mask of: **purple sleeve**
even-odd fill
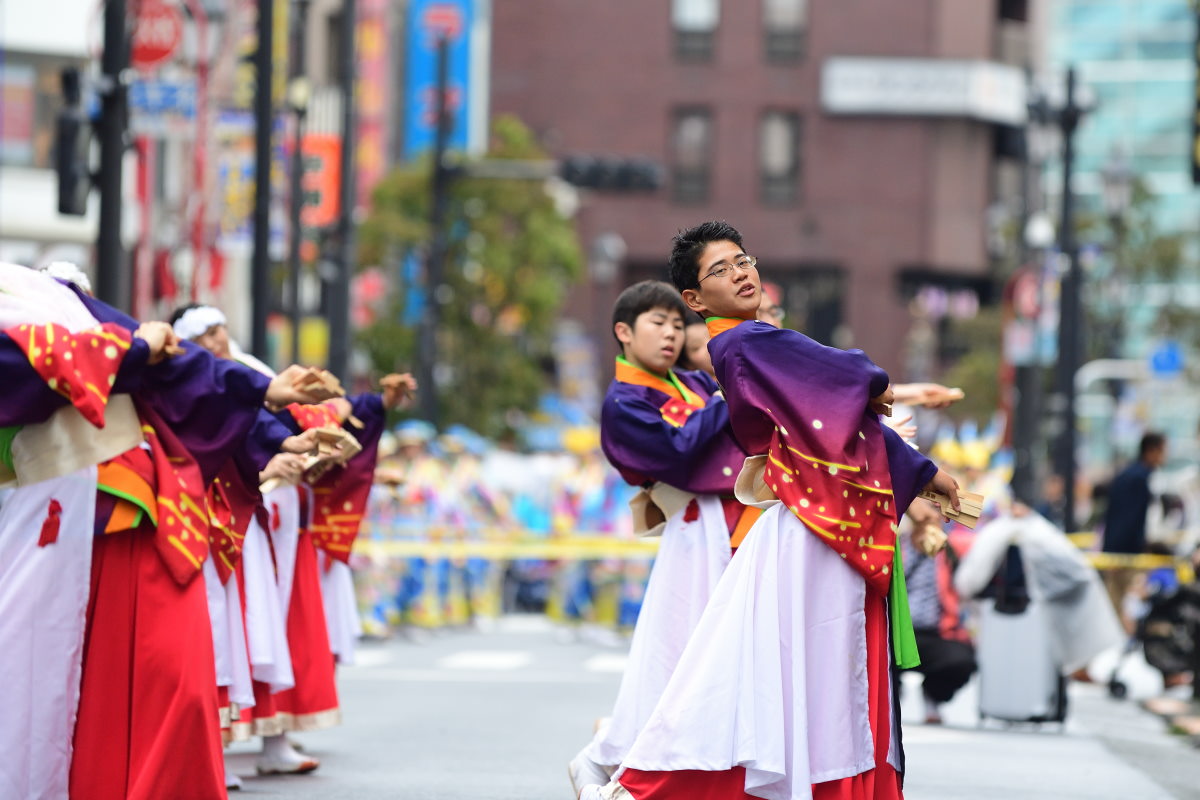
[[[292,432],[264,408],[260,408],[245,440],[245,445],[240,456],[253,468],[255,473],[262,470],[273,456],[279,453],[284,440],[291,436]]]
[[[707,406],[692,413],[681,428],[664,421],[659,407],[635,391],[621,392],[610,389],[601,412],[601,445],[608,459],[630,483],[641,483],[640,479],[661,481],[688,491],[708,491],[694,485],[694,472],[701,455],[717,438],[728,431],[729,413],[727,405],[721,398],[710,399]],[[734,474],[741,466],[740,462],[733,467]]]
[[[4,396],[0,406],[0,426],[24,425],[44,422],[58,409],[69,404],[67,398],[49,388],[44,379],[33,369],[21,348],[6,334],[0,333],[0,372],[4,377]],[[148,345],[142,339],[134,338],[131,347],[122,360],[113,389],[113,393],[129,393],[138,386],[149,355]]]
[[[137,396],[150,404],[196,459],[206,482],[211,481],[224,463],[240,449],[257,418],[271,378],[230,360],[216,358],[191,342],[182,342],[184,353],[167,359],[145,370]],[[121,311],[76,291],[78,297],[100,322],[115,322],[133,331],[138,327],[138,322]]]
[[[884,424],[882,427],[892,482],[892,488],[897,511],[897,518],[905,512],[918,493],[932,480],[938,469],[936,464],[918,451],[910,446],[893,430]]]
[[[9,336],[0,333],[0,374],[4,374],[4,398],[0,406],[0,426],[8,426],[32,424],[43,422],[57,409],[68,404],[68,400],[60,394],[52,390],[29,363],[24,353]]]
[[[365,450],[376,450],[385,426],[386,418],[386,410],[383,404],[382,395],[375,393],[365,393],[350,398],[352,415],[362,422],[365,427],[358,429],[352,426],[348,428]]]
[[[148,344],[141,338],[133,337],[130,349],[123,358],[114,383],[113,392],[130,394],[134,392],[140,387],[143,374],[148,367],[148,361],[150,353]]]
[[[267,376],[229,360],[217,359],[206,351],[189,342],[183,344],[184,353],[168,359],[146,371],[139,396],[151,404],[197,460],[206,481],[212,480],[224,462],[243,446],[246,437],[257,420],[271,379]]]
[[[271,413],[274,419],[287,429],[293,435],[298,435],[304,432],[290,412],[286,408]]]
[[[858,361],[860,365],[869,370],[868,397],[873,398],[883,393],[890,384],[890,379],[886,371],[874,364],[860,348],[843,351]]]
[[[750,453],[765,453],[777,422],[789,420],[799,428],[800,420],[820,422],[819,434],[807,430],[804,434],[818,439],[817,448],[831,454],[850,450],[863,427],[870,399],[884,390],[889,382],[886,372],[871,362],[861,351],[845,351],[824,346],[795,331],[775,329],[765,323],[747,322],[710,340],[709,347],[720,384],[726,388],[734,434]]]

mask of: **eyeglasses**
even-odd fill
[[[708,274],[701,278],[699,282],[712,277],[722,277],[732,272],[734,268],[747,272],[756,268],[756,258],[748,255],[742,255],[733,262],[719,262]]]

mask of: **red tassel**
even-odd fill
[[[38,542],[38,547],[44,547],[57,541],[60,529],[60,520],[62,509],[61,504],[55,498],[49,501],[47,516],[42,525]]]
[[[687,523],[695,521],[699,518],[699,507],[696,499],[692,499],[689,503],[685,510],[683,521]]]
[[[281,526],[281,517],[278,503],[272,503],[271,528],[272,531],[277,531]]]

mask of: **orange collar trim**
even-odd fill
[[[669,379],[662,378],[635,366],[622,357],[618,357],[616,361],[615,379],[620,382],[648,387],[659,391],[669,396],[683,401],[690,406],[698,408],[704,407],[704,402],[679,381],[673,373],[669,373]]]
[[[738,318],[720,317],[708,317],[705,321],[711,339],[714,338],[720,334],[727,331],[748,320]]]

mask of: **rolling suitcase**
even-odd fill
[[[1008,574],[997,581],[994,598],[980,600],[980,615],[976,651],[979,676],[979,712],[981,721],[988,718],[1012,722],[1064,722],[1066,714],[1066,683],[1055,662],[1044,608],[1030,599],[1025,589],[1023,572],[1018,563],[1013,570],[1012,559],[1019,557],[1014,546],[1005,570]]]

